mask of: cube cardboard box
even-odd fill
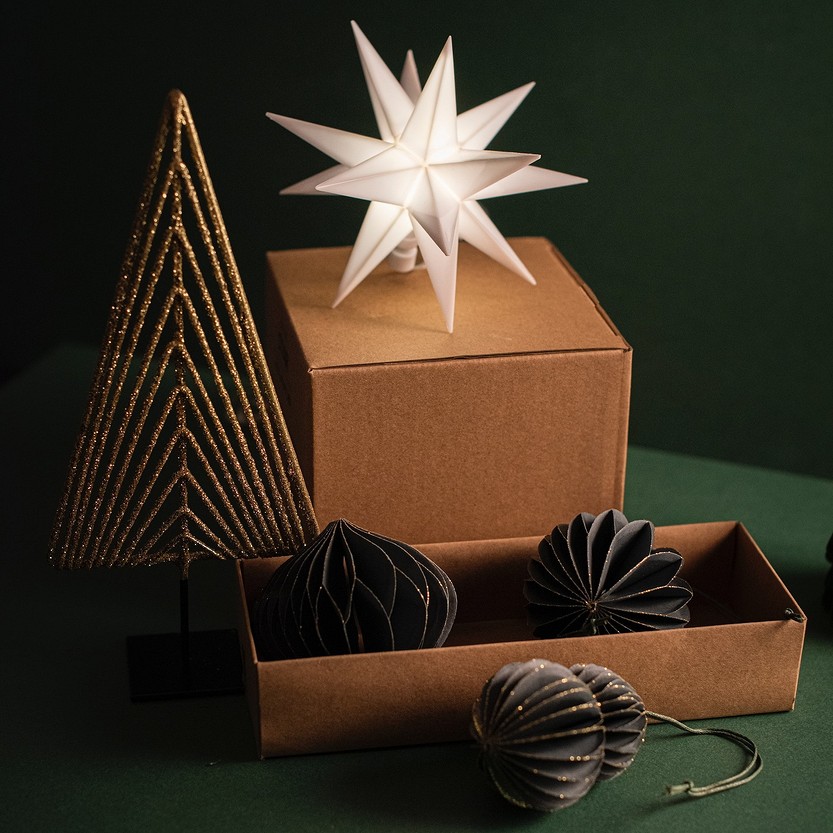
[[[694,587],[690,624],[684,629],[556,639],[534,639],[526,618],[522,589],[529,557],[535,557],[540,536],[499,540],[429,544],[419,548],[445,570],[456,586],[459,605],[456,621],[444,648],[320,657],[264,662],[259,659],[249,623],[252,607],[266,581],[282,559],[237,561],[241,604],[241,635],[246,673],[246,691],[261,757],[460,740],[467,738],[471,708],[485,681],[507,662],[543,658],[567,665],[587,661],[613,668],[639,691],[647,708],[682,720],[788,710],[794,705],[805,627],[785,614],[786,608],[801,611],[745,528],[736,522],[724,522],[656,528],[655,546],[676,548],[686,556],[682,574]]]
[[[411,543],[474,540],[540,534],[581,511],[597,512],[622,506],[631,372],[631,350],[587,287],[548,240],[524,237],[511,243],[539,284],[532,286],[467,245],[461,245],[458,270],[455,333],[447,332],[426,271],[395,275],[381,265],[335,311],[330,307],[349,253],[348,248],[283,251],[268,254],[265,351],[292,440],[321,526],[340,516],[368,529]]]

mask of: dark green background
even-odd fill
[[[497,200],[487,204],[505,235],[546,235],[558,245],[593,288],[635,350],[631,439],[640,444],[833,476],[833,375],[831,231],[833,128],[833,4],[825,2],[571,2],[483,3],[446,1],[411,3],[226,3],[222,9],[195,3],[147,3],[20,5],[5,20],[4,126],[6,151],[4,290],[0,351],[4,373],[14,373],[59,341],[99,342],[164,96],[178,85],[189,98],[256,319],[262,321],[263,254],[266,249],[352,243],[364,209],[357,200],[278,198],[279,188],[323,168],[325,158],[263,118],[269,109],[363,133],[375,129],[348,22],[354,16],[387,61],[396,68],[412,46],[424,78],[448,34],[453,34],[460,110],[533,79],[539,85],[492,145],[497,149],[541,152],[543,165],[589,177],[587,186]]]

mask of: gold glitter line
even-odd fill
[[[240,484],[246,494],[252,509],[260,521],[264,535],[280,537],[280,532],[273,516],[268,512],[263,511],[264,507],[273,505],[257,470],[254,459],[248,450],[243,430],[231,401],[223,389],[222,396],[234,439],[241,450],[249,467],[245,469],[239,464],[235,466]],[[215,428],[233,464],[237,461],[234,444],[206,389],[199,373],[189,353],[184,353],[196,387],[203,403],[211,415]]]
[[[222,383],[222,377],[213,355],[206,342],[203,346],[204,356],[223,405],[239,450],[245,459],[249,473],[259,493],[263,494],[266,490],[265,486],[239,420],[233,403],[225,387]],[[192,327],[196,330],[200,328],[198,316],[190,298],[186,296],[184,300],[184,305],[190,319]],[[274,535],[280,535],[276,518],[267,514],[266,519]],[[277,491],[273,481],[271,494],[273,501]],[[198,377],[195,366],[194,375]],[[200,381],[200,387],[202,391],[202,385]]]
[[[130,433],[130,439],[121,461],[121,465],[112,488],[111,502],[115,500],[121,492],[126,476],[151,410],[161,386],[172,355],[177,348],[176,341],[168,341],[159,360],[159,364],[141,403],[141,409],[135,424],[130,424],[154,358],[154,352],[164,327],[160,326],[153,336],[152,348],[143,362],[136,382],[133,387],[116,433],[104,474],[98,485],[98,493],[88,517],[90,529],[96,524],[102,507],[110,504],[105,499],[111,486],[111,477],[119,459],[119,455],[126,436]],[[172,291],[166,300],[160,320],[166,322],[175,305],[177,293]],[[106,430],[102,435],[100,455],[103,455],[106,439],[112,429],[112,420],[116,414],[118,401],[114,399],[112,415],[108,418]],[[173,397],[169,397],[159,423],[164,424],[174,403]],[[89,545],[90,531],[77,548],[84,552]],[[112,514],[109,509],[105,513],[102,535]],[[97,558],[99,547],[95,545],[92,551],[93,557]],[[149,448],[155,445],[157,437],[153,435]]]
[[[129,372],[135,344],[133,344],[123,363],[117,387],[105,412],[109,394],[109,387],[102,390],[102,410],[95,423],[92,446],[89,450],[81,481],[77,487],[81,505],[75,504],[74,513],[79,523],[86,518],[90,524],[94,523],[103,502],[103,493],[100,488],[93,503],[91,518],[88,511],[90,497],[93,493],[92,482],[101,465],[107,440],[113,429],[113,420],[117,411],[123,385]],[[103,481],[105,488],[135,407],[142,384],[150,365],[155,344],[161,336],[164,323],[158,321],[152,336],[153,340],[140,370],[140,374],[117,431]],[[82,541],[77,538],[81,531],[76,530],[69,542],[78,553],[85,551],[89,542],[89,536]],[[154,271],[152,284],[154,288],[163,269],[164,260],[160,260]],[[163,318],[167,319],[175,298],[175,291],[169,294],[170,306],[163,307]],[[148,288],[147,303],[149,307],[152,288]]]
[[[209,246],[210,236],[191,180],[186,171],[184,175],[185,183],[197,214],[200,228],[214,268],[217,281],[246,370],[250,378],[254,378],[256,374],[255,362],[249,352],[248,345],[258,348],[251,351],[261,360],[261,368],[266,364],[259,343],[256,339],[246,338],[237,318],[226,283],[222,278],[222,272],[214,250]],[[252,425],[257,424],[244,389],[239,384],[239,378],[224,338],[221,344],[230,369],[238,385],[238,393],[244,406],[245,415]],[[279,471],[282,481],[280,491],[274,481],[271,485],[282,497],[280,505],[282,509],[288,506],[292,508],[295,515],[294,521],[300,529],[301,524],[293,500],[286,500],[284,496],[291,493],[290,483],[284,471]],[[272,459],[280,459],[284,449],[279,450],[275,438],[275,432],[269,431],[266,438],[271,446]],[[253,389],[259,412],[263,413],[267,411],[261,391],[263,386],[256,384]],[[211,301],[196,263],[194,263],[195,275],[206,302]],[[263,446],[259,444],[259,453],[266,470],[271,473],[267,451]],[[221,333],[212,302],[205,304],[218,333]],[[245,303],[245,295],[237,299],[239,303]]]
[[[107,324],[100,358],[94,378],[90,399],[70,466],[67,487],[60,503],[52,535],[50,558],[56,566],[73,566],[72,557],[68,554],[69,544],[65,536],[62,541],[61,531],[66,519],[71,528],[74,520],[80,520],[78,513],[78,502],[85,494],[86,467],[90,461],[87,446],[96,440],[97,432],[93,427],[93,416],[103,404],[112,383],[112,373],[103,385],[103,378],[110,370],[114,371],[120,347],[114,347],[113,340],[121,328],[126,328],[119,316],[112,313]],[[170,125],[172,104],[170,96],[163,112],[151,161],[146,177],[136,217],[125,254],[112,308],[114,312],[122,308],[129,286],[141,232],[147,225],[147,206],[151,199],[158,175]],[[60,550],[61,558],[56,561],[56,550]],[[154,229],[158,219],[158,215],[154,220]],[[79,472],[82,479],[77,483]]]

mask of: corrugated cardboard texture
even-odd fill
[[[534,287],[465,243],[460,248],[457,283],[455,332],[448,335],[426,271],[420,270],[404,275],[390,272],[383,263],[334,312],[330,307],[350,251],[349,247],[293,250],[267,254],[270,273],[275,277],[311,369],[343,366],[524,353],[625,348],[623,339],[599,307],[597,300],[550,242],[541,238],[516,238],[509,241],[538,282]]]
[[[522,586],[528,559],[535,554],[539,538],[434,544],[420,548],[445,569],[456,585],[459,600],[458,619],[445,648],[258,663],[249,624],[249,609],[280,559],[238,562],[241,584],[241,631],[247,671],[247,689],[261,757],[466,739],[471,706],[485,681],[505,663],[539,657],[563,663],[592,662],[610,667],[630,682],[642,696],[648,708],[683,720],[788,710],[794,705],[805,625],[784,617],[785,608],[798,606],[743,526],[732,522],[658,528],[657,545],[677,547],[686,557],[683,573],[695,588],[691,623],[686,629],[535,641],[526,622]]]
[[[335,311],[329,305],[350,250],[346,248],[276,252],[268,255],[266,351],[286,419],[321,525],[339,516],[401,540],[444,541],[523,536],[545,528],[553,517],[569,517],[580,511],[597,511],[622,504],[630,387],[631,351],[592,295],[551,244],[540,238],[511,241],[539,282],[533,288],[466,245],[460,251],[456,332],[446,333],[426,274],[401,276],[378,270]]]

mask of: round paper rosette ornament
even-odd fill
[[[481,746],[481,764],[500,794],[508,801],[523,808],[548,811],[566,808],[584,796],[596,782],[617,777],[629,767],[643,743],[648,717],[668,723],[692,735],[711,735],[725,738],[743,749],[750,756],[746,766],[733,776],[699,787],[690,780],[666,787],[667,795],[699,798],[742,786],[758,776],[763,764],[755,743],[740,733],[724,728],[692,728],[673,718],[646,710],[642,699],[633,687],[612,670],[593,664],[576,664],[570,669],[543,659],[506,664],[486,683],[472,710],[472,732]]]
[[[407,544],[369,532],[341,519],[330,523],[313,542],[278,568],[265,587],[255,607],[252,624],[261,659],[283,659],[364,652],[427,648],[441,646],[450,632],[457,609],[457,594],[449,577],[425,555]]]
[[[608,780],[622,774],[630,765],[643,743],[647,722],[643,700],[632,686],[610,669],[593,664],[576,664],[571,667],[570,671],[589,687],[601,710],[605,733],[603,762],[597,780]]]
[[[600,706],[589,687],[564,666],[541,659],[506,664],[485,685],[472,710],[472,731],[481,748],[481,764],[500,794],[511,803],[529,809],[552,811],[570,806],[586,794],[596,781],[603,763],[605,734]]]
[[[589,635],[684,627],[689,621],[688,603],[692,596],[691,587],[677,575],[684,561],[679,552],[669,548],[652,549],[654,525],[646,520],[629,521],[621,512],[611,509],[595,517],[587,513],[578,514],[568,525],[559,525],[541,541],[538,549],[540,560],[532,559],[524,589],[530,622],[534,625],[534,636],[549,638],[570,635]]]

